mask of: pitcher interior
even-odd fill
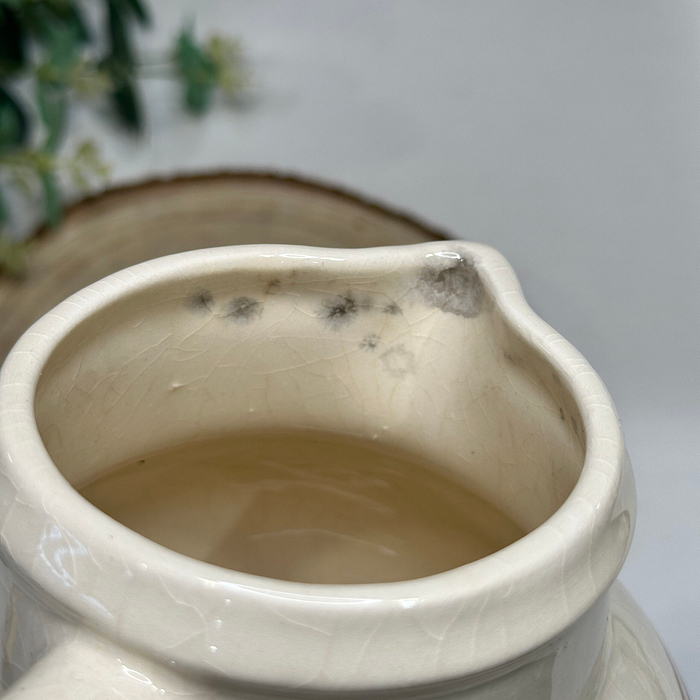
[[[185,274],[135,287],[79,324],[64,337],[48,360],[37,389],[35,408],[40,433],[52,460],[70,483],[99,505],[97,494],[136,514],[122,522],[150,537],[148,522],[141,530],[133,523],[158,509],[135,511],[139,495],[172,493],[177,505],[161,517],[162,544],[192,556],[253,573],[310,582],[366,582],[428,575],[483,556],[542,524],[568,497],[582,469],[585,443],[580,413],[553,366],[506,321],[487,284],[468,255],[456,252],[404,257],[393,265],[345,264],[337,250],[326,255],[270,254],[254,262],[233,259],[228,270],[194,267]],[[234,552],[237,558],[204,556],[190,534],[203,528],[216,534],[217,552]],[[491,548],[459,538],[460,528],[474,521],[489,523]],[[216,482],[232,472],[231,453],[249,455],[232,486]],[[289,537],[265,541],[265,550],[247,551],[271,527]],[[318,534],[338,521],[333,540]],[[107,480],[126,464],[121,483]],[[399,539],[413,527],[416,534],[401,547]],[[388,571],[381,554],[394,562]],[[197,493],[211,483],[207,496]],[[228,488],[234,501],[224,500]]]

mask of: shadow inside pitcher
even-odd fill
[[[145,536],[180,553],[227,568],[273,578],[311,583],[378,583],[418,578],[454,568],[497,551],[525,534],[506,515],[460,485],[437,474],[417,456],[378,442],[318,431],[267,430],[258,432],[238,433],[171,448],[121,466],[81,488],[82,495],[107,514]]]
[[[415,259],[383,275],[362,264],[335,276],[307,264],[244,264],[232,274],[193,269],[189,277],[145,284],[93,314],[66,334],[48,361],[36,392],[37,424],[50,456],[69,482],[100,510],[151,540],[183,554],[230,569],[290,581],[329,584],[377,583],[420,578],[458,567],[502,549],[545,521],[566,499],[581,472],[584,456],[582,422],[574,401],[546,359],[508,326],[475,270],[448,258],[418,268]],[[445,290],[464,296],[460,283],[472,284],[470,307],[434,298]]]

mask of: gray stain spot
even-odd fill
[[[191,307],[199,311],[207,310],[212,312],[213,296],[209,290],[202,290],[190,297],[189,303]]]
[[[561,420],[564,421],[565,421],[565,416],[563,408],[559,407],[559,415]]]
[[[405,348],[403,345],[397,345],[384,352],[380,357],[384,365],[385,370],[391,375],[398,378],[402,378],[407,375],[415,372],[415,359],[413,353]]]
[[[377,334],[373,333],[368,335],[364,337],[360,344],[360,349],[367,351],[372,351],[376,349],[380,342],[380,338]]]
[[[357,313],[360,307],[354,295],[350,291],[344,295],[335,295],[325,300],[321,308],[320,316],[328,321],[335,326],[340,326],[349,323]]]
[[[417,288],[427,303],[446,312],[461,316],[465,318],[473,318],[479,314],[484,296],[484,290],[483,283],[474,265],[471,261],[461,258],[448,266],[442,267],[431,265],[424,268],[420,275]]]
[[[232,300],[227,306],[225,316],[235,320],[245,322],[250,321],[259,316],[262,310],[262,303],[250,297],[244,296]]]
[[[397,315],[401,313],[400,307],[395,302],[391,302],[382,307],[382,312],[389,315]]]

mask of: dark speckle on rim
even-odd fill
[[[267,294],[277,294],[281,287],[281,281],[278,279],[273,279],[268,282],[267,289]]]
[[[232,319],[245,322],[250,321],[259,316],[262,310],[262,303],[250,297],[244,296],[232,300],[227,306],[225,316]]]
[[[420,274],[417,288],[424,299],[429,305],[447,312],[467,318],[472,318],[478,315],[481,309],[484,295],[483,283],[473,263],[467,259],[461,258],[446,267],[433,264],[426,266]]]
[[[213,296],[209,290],[202,290],[191,296],[189,302],[191,307],[200,311],[205,310],[212,311]]]
[[[321,317],[328,320],[333,325],[338,326],[349,323],[357,313],[360,307],[352,293],[349,292],[344,295],[335,295],[325,300],[322,306],[320,314]]]
[[[397,315],[401,313],[401,308],[395,302],[391,302],[382,307],[382,312],[389,315]]]
[[[365,336],[360,344],[360,348],[366,351],[371,351],[375,350],[378,346],[380,342],[380,338],[377,334],[373,333]]]

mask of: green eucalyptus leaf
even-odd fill
[[[134,56],[124,17],[122,13],[122,5],[116,0],[108,0],[107,4],[108,10],[108,26],[110,41],[110,56],[111,60],[123,65],[126,68],[133,69],[134,65]]]
[[[197,45],[194,39],[191,28],[182,31],[178,40],[175,56],[176,67],[184,83],[186,105],[193,113],[202,114],[210,105],[214,89],[217,83],[219,75],[219,67],[205,51]]]
[[[27,29],[40,43],[50,47],[54,40],[53,34],[57,32],[68,32],[75,37],[76,41],[81,44],[91,40],[87,25],[82,16],[81,12],[75,4],[67,1],[53,2],[45,0],[23,0],[19,5],[22,20]]]
[[[16,100],[0,85],[0,151],[10,148],[22,145],[26,140],[28,133],[28,121],[22,109]]]
[[[25,36],[24,29],[17,11],[8,2],[0,2],[0,75],[9,75],[23,68],[25,64]]]
[[[49,63],[54,70],[64,70],[71,66],[77,59],[81,50],[83,41],[80,39],[78,27],[73,26],[69,26],[61,24],[54,24],[49,26],[46,35],[45,41],[49,54]]]
[[[29,5],[32,9],[34,24],[38,31],[43,34],[48,34],[53,28],[72,32],[81,43],[89,41],[91,37],[78,5],[64,0],[57,2],[32,0],[32,2],[23,2],[24,7]]]
[[[215,82],[218,71],[217,65],[205,51],[195,43],[191,28],[183,31],[178,39],[175,58],[179,70],[183,76],[191,80],[199,82]]]
[[[181,31],[177,41],[175,57],[179,67],[183,72],[195,66],[199,55],[202,51],[197,46],[193,36],[193,31],[191,27],[187,27]]]
[[[90,42],[92,38],[88,27],[78,7],[72,3],[65,6],[64,15],[65,24],[73,30],[80,42],[85,43]]]
[[[139,131],[142,125],[141,111],[140,104],[133,79],[134,67],[134,56],[130,41],[126,19],[130,10],[124,4],[122,0],[107,0],[108,18],[108,29],[110,40],[110,53],[101,63],[101,68],[110,76],[114,89],[111,93],[111,100],[120,122],[130,130]]]
[[[50,152],[54,152],[58,146],[65,130],[68,104],[67,92],[63,85],[40,81],[37,84],[37,101],[39,112],[47,130],[47,137],[43,148]]]
[[[47,11],[41,2],[23,2],[16,8],[22,12],[22,24],[33,37],[41,41],[45,38],[49,19]]]
[[[185,101],[188,108],[195,114],[201,114],[205,112],[211,104],[214,88],[213,84],[191,83],[186,86],[185,97]]]
[[[133,15],[143,26],[147,26],[150,22],[150,16],[144,4],[139,0],[120,0],[120,4],[124,7],[124,9],[132,13]]]
[[[56,176],[54,172],[45,172],[39,174],[44,194],[44,199],[46,218],[47,223],[51,226],[55,226],[60,222],[62,215],[61,193]]]
[[[133,131],[137,132],[141,130],[142,126],[142,120],[140,103],[133,82],[127,79],[123,79],[120,85],[111,93],[111,99],[120,120],[124,126]]]

